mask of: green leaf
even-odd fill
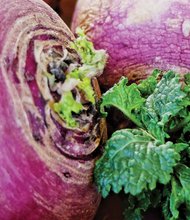
[[[181,164],[179,164],[175,169],[175,175],[171,180],[171,193],[168,186],[167,194],[165,196],[165,201],[163,204],[163,209],[165,217],[166,220],[173,220],[184,219],[182,216],[184,215],[186,219],[190,219],[190,168],[185,165]],[[181,205],[183,205],[186,207],[185,212],[181,210],[180,209]]]
[[[190,143],[189,139],[190,131],[190,74],[185,75],[185,85],[180,82],[179,76],[172,71],[166,72],[158,83],[157,81],[159,70],[138,85],[134,84],[127,86],[127,79],[123,78],[111,89],[103,95],[101,108],[106,107],[113,106],[119,109],[130,119],[137,125],[134,129],[126,129],[115,132],[107,142],[103,156],[96,162],[95,171],[95,180],[101,193],[105,197],[109,194],[111,190],[118,194],[122,189],[127,195],[129,205],[125,212],[126,219],[141,219],[144,211],[151,205],[155,207],[162,204],[163,213],[166,220],[190,219]],[[159,186],[159,193],[154,194],[158,183],[162,183]]]
[[[180,153],[190,147],[189,146],[189,145],[185,143],[177,143],[175,144],[174,145],[175,151],[179,153]]]
[[[190,144],[190,122],[184,126],[183,131],[181,137],[182,140],[186,143]]]
[[[158,80],[157,79],[160,73],[160,70],[155,69],[152,74],[151,76],[147,77],[147,79],[141,81],[139,85],[138,83],[138,88],[141,93],[143,97],[146,97],[152,94],[154,91],[158,82]]]
[[[182,108],[184,109],[180,110],[176,116],[172,118],[171,119],[167,125],[167,128],[166,126],[167,131],[171,133],[175,133],[180,130],[183,129],[184,126],[188,123],[189,123],[190,117],[190,113],[188,109],[186,108]]]
[[[88,40],[82,29],[77,28],[76,32],[78,36],[75,41],[70,44],[71,48],[75,49],[78,54],[81,58],[81,65],[79,65],[66,75],[67,84],[69,84],[69,79],[74,78],[78,80],[75,86],[81,91],[83,92],[85,97],[87,101],[92,102],[90,103],[95,104],[95,95],[94,90],[91,84],[91,79],[96,76],[102,74],[104,68],[107,60],[107,55],[105,50],[96,50],[93,45],[93,43]],[[74,99],[71,91],[63,93],[60,102],[54,103],[53,108],[56,113],[65,121],[67,125],[71,127],[75,127],[78,125],[75,119],[73,118],[72,113],[78,114],[83,109],[83,105]],[[48,73],[44,73],[49,80],[49,84],[51,85],[55,84],[55,77]]]
[[[184,75],[184,80],[186,84],[186,85],[190,85],[190,73],[188,73]]]
[[[181,87],[179,75],[176,75],[174,72],[170,71],[166,73],[158,84],[154,92],[150,98],[149,96],[149,100],[155,100],[154,103],[154,107],[155,111],[161,120],[159,123],[163,123],[164,124],[168,121],[171,116],[175,116],[183,107],[182,103],[182,99],[185,98],[186,94],[181,90]]]
[[[91,80],[89,78],[85,77],[84,79],[83,77],[83,80],[79,82],[80,83],[76,86],[79,88],[83,91],[87,100],[94,104],[95,104],[95,96],[94,91],[91,84]]]
[[[170,207],[170,199],[171,191],[170,187],[171,188],[170,184],[169,184],[165,186],[164,187],[162,194],[163,198],[164,198],[162,202],[162,212],[165,220],[170,220],[172,215],[171,216]]]
[[[188,137],[188,134],[190,130],[190,110],[189,112],[188,107],[186,107],[179,112],[177,116],[172,118],[168,124],[167,126],[167,130],[170,134],[172,138],[172,135],[176,135],[176,133],[179,133],[179,141],[182,142],[186,143],[190,143],[190,141]]]
[[[130,219],[142,219],[142,217],[143,213],[147,211],[150,207],[158,207],[156,206],[160,203],[161,197],[161,193],[159,190],[156,190],[152,191],[146,191],[142,193],[138,194],[138,196],[135,196],[135,197],[129,194],[127,197],[128,202],[127,207],[124,211],[124,217],[126,220]]]
[[[117,84],[105,93],[102,97],[101,110],[103,114],[107,114],[103,111],[104,107],[109,107],[113,106],[117,108],[124,113],[124,115],[130,119],[137,125],[140,127],[142,127],[140,120],[139,120],[137,111],[140,109],[145,101],[141,96],[136,84],[133,84],[129,86],[126,86],[127,80],[128,82],[127,78],[122,77],[118,84]]]
[[[60,117],[64,120],[65,120],[66,124],[71,127],[76,127],[77,125],[77,123],[74,118],[73,120],[72,113],[73,112],[77,114],[83,109],[83,108],[82,104],[76,101],[73,97],[72,93],[70,92],[65,92],[62,96],[60,101],[59,102],[54,104],[53,107],[55,112],[57,112]]]
[[[67,75],[67,79],[71,78],[75,78],[80,80],[79,84],[76,86],[79,88],[84,92],[85,96],[86,99],[93,104],[95,103],[94,92],[93,88],[91,84],[91,78],[99,75],[102,74],[104,68],[107,60],[107,55],[105,51],[106,50],[96,50],[93,45],[93,43],[88,40],[87,37],[84,32],[81,28],[76,28],[76,33],[78,36],[75,41],[71,43],[71,47],[76,50],[79,56],[81,57],[82,65],[78,67],[68,74]]]
[[[183,91],[187,94],[187,98],[183,100],[183,105],[186,107],[190,106],[190,73],[189,73],[185,75],[184,74],[184,78],[185,84],[183,88]],[[189,109],[188,110],[189,112]]]
[[[182,165],[178,165],[177,169],[176,173],[177,172],[180,183],[181,183],[184,195],[184,196],[186,203],[190,204],[190,168],[185,165],[181,164]]]
[[[103,196],[106,197],[109,193],[111,189],[116,193],[120,192],[124,188],[125,193],[129,193],[133,195],[136,195],[147,189],[151,190],[155,189],[157,182],[164,184],[169,182],[173,171],[173,167],[176,165],[180,158],[180,154],[176,151],[172,142],[167,142],[164,144],[160,144],[160,142],[155,140],[152,136],[143,130],[133,129],[126,129],[115,132],[106,144],[105,151],[102,157],[96,162],[95,171],[95,180]]]
[[[128,219],[133,220],[142,220],[142,218],[141,209],[139,208],[135,208],[137,209],[126,209],[124,212],[124,220],[130,220]]]
[[[172,177],[171,185],[172,189],[170,197],[170,211],[172,215],[173,216],[169,219],[178,219],[179,217],[179,212],[178,207],[179,209],[180,205],[184,203],[184,194],[182,188],[178,182],[173,178]]]
[[[82,60],[82,63],[85,64],[85,69],[90,70],[92,69],[99,73],[101,70],[102,72],[104,68],[107,60],[107,55],[105,51],[106,50],[96,50],[93,45],[93,43],[88,40],[87,37],[84,32],[81,28],[77,28],[76,31],[76,33],[78,36],[74,42],[72,44],[71,42],[71,47],[77,51],[77,52],[80,56]],[[83,65],[83,69],[84,71],[84,67]]]
[[[166,124],[170,119],[178,114],[181,109],[183,109],[182,99],[186,97],[186,95],[181,89],[181,85],[179,80],[179,76],[174,73],[173,71],[170,71],[163,75],[163,76],[159,83],[157,84],[156,88],[153,93],[147,99],[145,105],[142,110],[142,120],[147,129],[152,135],[158,139],[163,143],[164,143],[165,138],[168,138],[169,136],[165,131],[164,129]]]
[[[82,67],[77,68],[79,69],[74,69],[72,72],[67,75],[67,80],[69,80],[71,78],[79,79],[80,80],[78,84],[77,85],[78,88],[83,91],[86,99],[93,104],[95,104],[95,95],[94,90],[91,83],[91,79],[90,78],[85,76],[85,72],[83,70],[82,72]]]

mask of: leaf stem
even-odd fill
[[[114,106],[117,108],[121,111],[122,111],[125,116],[129,119],[140,128],[144,128],[143,124],[139,121],[141,120],[138,120],[135,116],[131,114],[131,112],[127,111],[124,109],[118,107],[118,106]]]

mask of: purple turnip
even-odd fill
[[[97,149],[102,142],[104,130],[104,123],[100,118],[95,104],[90,104],[82,91],[76,86],[80,79],[71,80],[76,85],[70,85],[66,78],[70,71],[80,68],[81,59],[75,50],[71,47],[74,37],[68,28],[55,12],[41,0],[0,0],[0,18],[1,22],[0,31],[0,145],[0,220],[86,220],[93,219],[100,201],[100,196],[93,182],[93,176],[92,172],[95,160],[98,154]],[[67,94],[73,97],[72,102],[80,106],[80,111],[74,111],[72,123],[66,121],[65,112],[59,113],[59,104],[61,92],[65,93],[63,81],[67,84]],[[96,79],[92,78],[93,87],[98,91],[98,85]],[[99,99],[97,94],[94,99]],[[77,101],[73,100],[76,96]]]
[[[77,26],[83,27],[88,35],[94,43],[97,48],[102,48],[106,49],[109,55],[109,62],[104,73],[100,78],[100,82],[103,87],[109,87],[119,80],[119,78],[123,75],[127,76],[131,82],[143,79],[156,68],[164,70],[172,69],[183,74],[189,71],[190,67],[190,12],[190,2],[187,0],[136,0],[97,0],[93,1],[89,0],[78,0],[73,21],[72,28],[73,32]]]

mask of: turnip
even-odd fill
[[[109,87],[119,80],[122,75],[127,76],[131,82],[138,81],[145,78],[151,73],[153,69],[158,68],[164,70],[173,70],[181,73],[182,74],[188,72],[190,67],[189,57],[190,58],[189,42],[190,32],[190,2],[186,0],[179,1],[179,0],[120,0],[103,0],[97,0],[93,1],[89,0],[79,0],[77,4],[72,26],[72,30],[74,31],[76,26],[80,26],[84,28],[88,35],[92,40],[97,48],[102,48],[106,49],[110,56],[108,65],[105,72],[100,78],[100,82],[103,87]]]
[[[0,32],[0,152],[0,219],[5,220],[83,220],[93,219],[100,201],[100,196],[93,182],[92,172],[98,153],[97,149],[102,142],[105,131],[103,120],[99,118],[98,110],[95,103],[99,95],[95,94],[92,87],[98,92],[98,85],[94,76],[102,73],[105,51],[93,51],[94,57],[98,54],[97,67],[95,62],[91,65],[90,61],[85,65],[85,57],[86,53],[82,54],[80,46],[83,41],[92,51],[93,46],[87,41],[83,33],[79,31],[80,38],[73,44],[74,37],[68,28],[55,12],[41,0],[0,0],[0,17],[1,21]],[[85,89],[83,84],[88,85]],[[103,63],[100,62],[103,57]]]

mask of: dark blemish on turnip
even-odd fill
[[[71,174],[68,172],[64,172],[63,175],[67,178],[71,178]]]
[[[63,62],[60,64],[59,64],[54,61],[52,62],[50,62],[49,65],[49,72],[55,76],[55,82],[64,82],[66,78],[66,77],[64,73],[67,70],[68,66],[67,64]]]

